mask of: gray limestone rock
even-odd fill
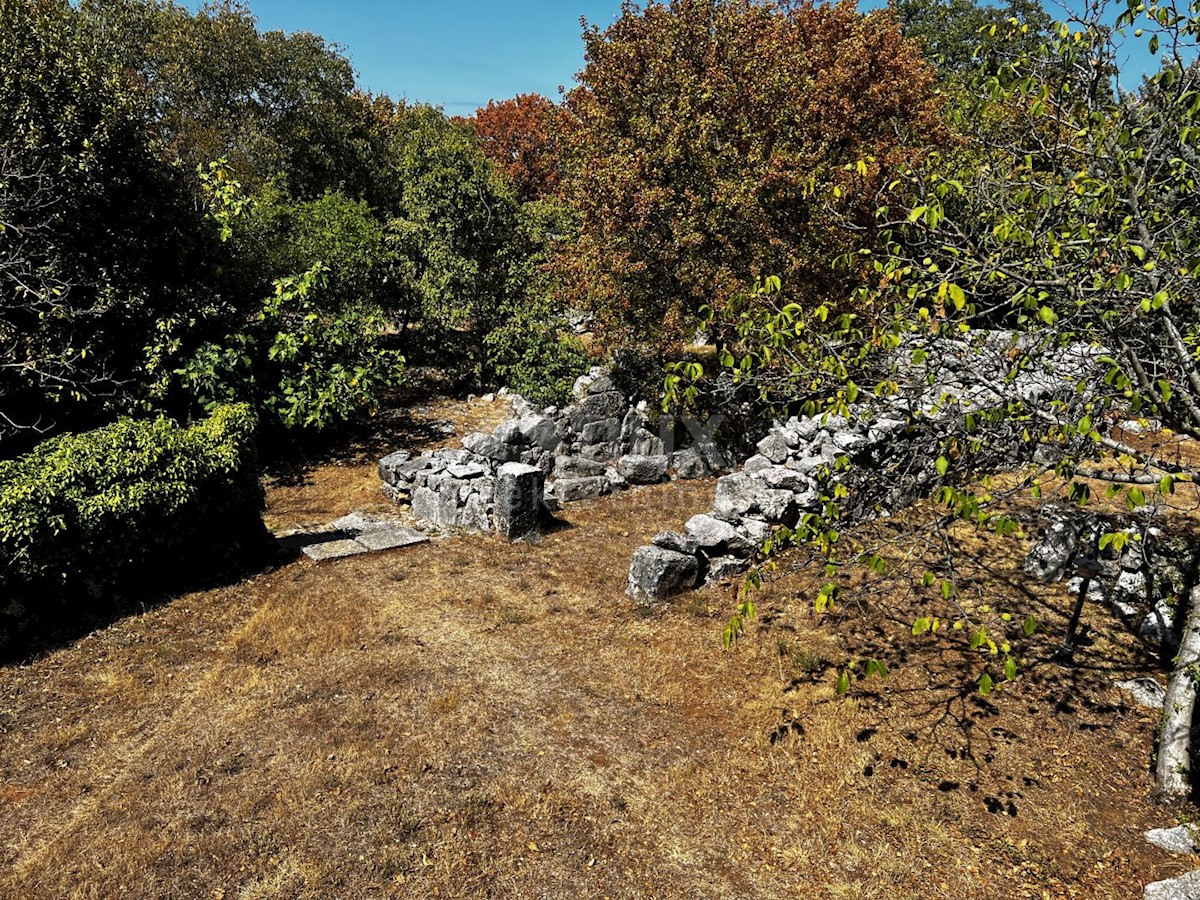
[[[717,518],[734,523],[755,508],[755,494],[759,487],[749,476],[742,474],[733,474],[718,478],[713,514]]]
[[[688,480],[706,477],[709,473],[708,467],[700,453],[694,448],[687,448],[671,454],[671,464],[678,478]]]
[[[560,444],[562,439],[557,426],[553,419],[540,415],[532,415],[521,418],[516,424],[526,443],[545,450],[554,450]]]
[[[1169,852],[1189,855],[1196,852],[1198,848],[1191,829],[1184,825],[1180,825],[1172,828],[1163,828],[1151,829],[1144,833],[1145,839],[1150,843]]]
[[[610,376],[606,374],[600,374],[593,379],[587,386],[586,390],[588,395],[600,394],[615,391],[615,386]]]
[[[525,443],[525,438],[520,429],[517,421],[507,420],[499,424],[493,431],[493,437],[502,443],[512,445],[519,445]]]
[[[464,438],[462,442],[464,447],[476,456],[501,462],[508,462],[516,456],[512,447],[490,436],[479,433],[473,433]]]
[[[464,480],[479,478],[487,474],[488,470],[485,466],[477,463],[468,463],[452,465],[447,467],[446,474],[455,479]]]
[[[411,459],[410,451],[400,450],[388,455],[379,461],[378,472],[381,480],[387,484],[395,486],[401,483],[407,483],[411,481],[411,475],[406,476],[401,473],[401,467]]]
[[[746,560],[735,556],[723,556],[710,559],[705,580],[707,584],[714,584],[742,574],[746,568]]]
[[[695,556],[651,545],[640,547],[634,552],[629,572],[627,594],[637,605],[650,605],[661,602],[673,595],[694,588],[700,567]]]
[[[1130,694],[1139,705],[1149,708],[1163,709],[1165,700],[1165,689],[1154,679],[1147,676],[1115,682],[1115,686],[1123,691]]]
[[[553,470],[556,477],[563,478],[593,477],[603,475],[606,468],[602,463],[592,460],[574,456],[559,456],[555,458]]]
[[[311,559],[318,562],[341,558],[368,552],[369,548],[352,538],[334,540],[308,544],[302,546],[302,552]]]
[[[496,530],[509,540],[527,537],[539,533],[544,486],[544,475],[540,469],[519,463],[506,463],[498,469],[495,493],[494,515]]]
[[[794,493],[806,493],[814,490],[815,486],[813,480],[804,474],[792,468],[781,466],[773,466],[756,473],[756,478],[771,488],[790,491]]]
[[[603,419],[585,424],[582,430],[581,436],[584,444],[592,444],[611,443],[619,441],[621,436],[621,423],[616,417]]]
[[[710,556],[734,554],[744,556],[749,555],[753,548],[748,540],[729,523],[705,514],[692,516],[685,525],[685,531],[696,540],[698,546]]]
[[[680,553],[693,555],[697,552],[698,546],[696,539],[690,535],[681,534],[673,531],[665,531],[657,534],[652,540],[653,545]]]
[[[601,393],[588,394],[583,399],[567,408],[565,415],[575,432],[581,432],[586,424],[604,419],[623,417],[626,411],[626,403],[620,392],[609,391]]]
[[[666,478],[669,460],[665,455],[655,456],[645,456],[625,455],[617,463],[617,469],[631,484],[657,484]]]
[[[1168,648],[1174,645],[1177,640],[1174,630],[1174,616],[1164,599],[1159,599],[1152,610],[1148,613],[1139,628],[1139,635],[1148,642],[1155,645]]]
[[[430,539],[422,533],[411,528],[403,526],[393,526],[369,531],[359,535],[355,540],[369,551],[377,551],[400,548],[426,542]]]
[[[555,493],[560,502],[575,502],[583,500],[594,499],[609,493],[611,488],[608,478],[603,474],[590,477],[557,478],[555,482]]]
[[[608,480],[613,490],[623,490],[629,488],[629,483],[625,476],[620,473],[617,468],[609,466],[605,471],[605,476]]]
[[[762,454],[758,454],[747,459],[742,468],[742,472],[747,475],[753,475],[768,470],[777,464]]]
[[[1200,900],[1200,871],[1194,871],[1179,877],[1151,883],[1144,888],[1143,900]]]
[[[788,457],[790,450],[787,442],[779,432],[773,431],[756,444],[759,454],[776,464],[782,464]]]
[[[662,439],[643,428],[637,428],[633,434],[629,451],[630,455],[651,456],[659,456],[664,454],[665,446]]]
[[[1026,558],[1024,565],[1025,571],[1042,581],[1056,581],[1060,579],[1076,553],[1079,537],[1079,528],[1077,523],[1068,519],[1064,519],[1051,524],[1042,538],[1030,551]]]
[[[606,442],[582,446],[580,453],[584,458],[599,462],[607,462],[616,458],[620,455],[620,446],[619,442]]]

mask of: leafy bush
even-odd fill
[[[175,584],[198,565],[217,565],[230,551],[251,546],[264,532],[259,514],[263,501],[254,450],[255,417],[247,406],[235,405],[218,408],[210,418],[185,429],[168,419],[121,421],[90,432],[67,434],[42,442],[29,453],[0,464],[0,595],[38,604],[34,612],[46,612],[53,598],[68,602],[82,597],[96,599],[142,586]]]
[[[318,431],[346,422],[363,410],[373,411],[382,391],[399,383],[405,362],[400,353],[381,345],[386,323],[378,310],[365,303],[348,303],[331,310],[318,301],[328,269],[320,262],[302,274],[277,280],[273,294],[264,301],[255,321],[219,342],[205,343],[178,373],[188,391],[208,409],[229,401],[250,401],[285,428]]]

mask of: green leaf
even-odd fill
[[[994,682],[990,674],[986,672],[979,678],[978,687],[979,693],[984,696],[988,696],[994,689]]]
[[[935,463],[936,470],[939,476],[945,476],[949,469],[950,464],[948,459],[943,456],[939,456]]]
[[[836,692],[838,696],[844,696],[848,691],[850,684],[850,673],[848,669],[843,669],[839,675],[836,684]]]
[[[1028,615],[1023,622],[1023,631],[1026,636],[1032,636],[1037,631],[1039,624],[1037,619],[1032,615]]]

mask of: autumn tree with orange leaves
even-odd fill
[[[699,310],[743,290],[758,275],[779,275],[795,296],[815,301],[846,293],[845,273],[834,273],[829,261],[863,242],[838,230],[822,205],[832,186],[843,184],[842,211],[869,228],[874,210],[869,198],[914,146],[925,145],[941,128],[932,70],[887,11],[860,15],[851,1],[832,6],[748,0],[673,0],[640,5],[626,1],[619,19],[605,31],[593,26],[585,30],[585,67],[563,105],[561,134],[565,197],[579,211],[581,235],[557,260],[579,304],[595,311],[611,343],[632,339],[668,345],[693,331]],[[869,178],[844,169],[870,159]]]
[[[481,150],[512,182],[518,198],[522,202],[549,198],[557,192],[561,173],[554,135],[554,118],[559,108],[545,96],[533,93],[501,101],[490,100],[486,107],[478,109],[473,119],[467,120],[478,136]]]

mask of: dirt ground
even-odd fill
[[[1193,813],[1153,802],[1149,766],[1156,719],[1111,685],[1115,678],[1153,671],[1141,649],[1104,610],[1089,608],[1090,640],[1071,669],[1047,662],[1071,602],[1064,585],[1031,587],[1018,566],[1027,544],[1016,538],[977,547],[962,535],[961,601],[997,613],[1035,608],[1047,631],[1022,645],[1023,673],[985,698],[974,689],[981,657],[946,639],[912,637],[910,624],[932,604],[910,577],[916,563],[939,548],[895,547],[910,562],[880,579],[849,567],[843,576],[856,584],[832,615],[815,616],[811,601],[824,577],[797,558],[758,595],[759,612],[735,652],[722,652],[719,633],[734,604],[732,585],[703,589],[649,614],[637,615],[623,595],[631,550],[711,505],[711,481],[648,487],[566,509],[561,527],[535,543],[507,544],[495,537],[451,537],[419,547],[320,564],[298,559],[236,585],[181,596],[23,665],[0,668],[0,896],[16,898],[560,898],[1134,898],[1147,882],[1182,874],[1195,864],[1150,847],[1140,834]],[[269,487],[268,522],[275,528],[326,520],[378,501],[372,458],[364,452],[290,474]],[[833,688],[840,667],[867,654],[888,661],[889,678],[856,679],[845,698]],[[497,405],[432,410],[462,427],[488,420]]]

